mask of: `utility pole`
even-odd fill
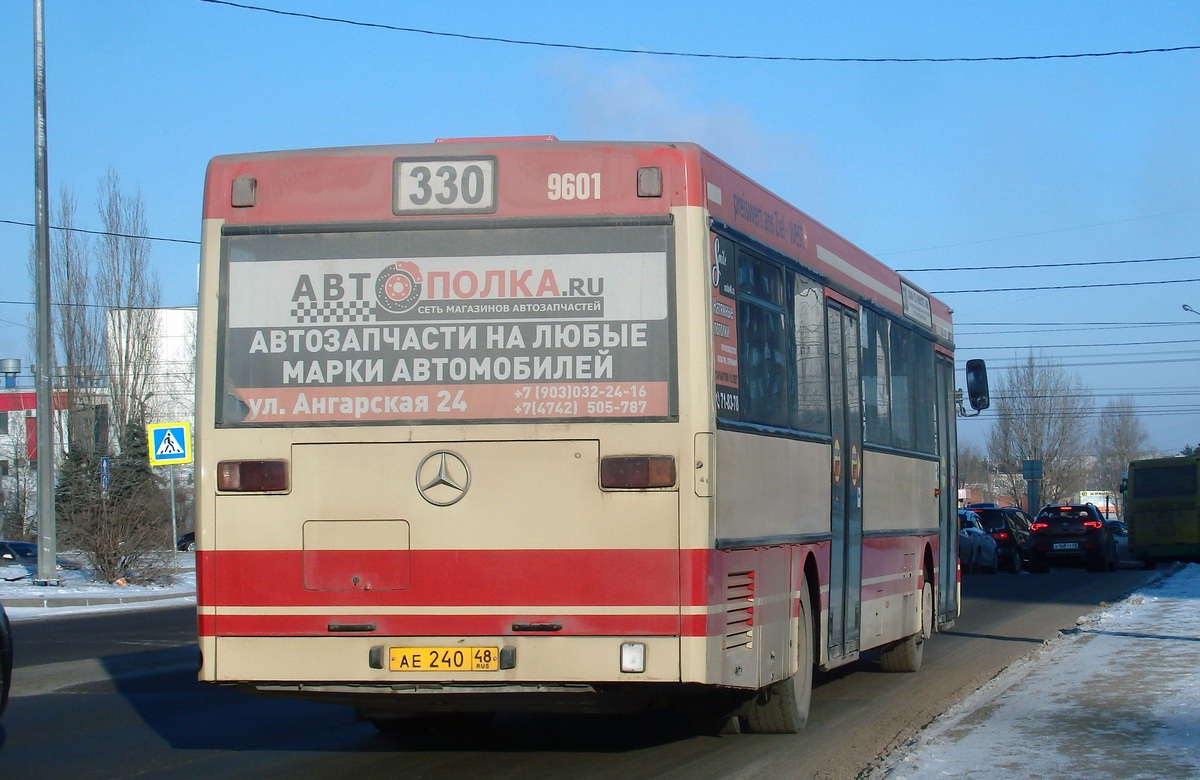
[[[39,557],[36,585],[62,585],[57,570],[57,551],[54,497],[55,487],[54,468],[53,371],[51,353],[51,312],[47,154],[44,13],[43,0],[34,0],[35,58],[35,167],[36,329],[37,351],[35,378],[36,390],[36,407]]]

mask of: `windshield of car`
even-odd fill
[[[985,530],[992,531],[1005,529],[1006,523],[1004,512],[999,509],[988,509],[982,508],[974,510],[979,517]]]
[[[1039,519],[1044,520],[1083,520],[1096,519],[1089,507],[1083,506],[1055,506],[1044,508],[1039,514]]]
[[[10,542],[6,545],[12,552],[17,559],[36,559],[37,555],[37,546],[31,543],[21,542]]]

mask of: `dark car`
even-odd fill
[[[196,548],[195,541],[195,532],[187,532],[180,536],[177,542],[177,551],[194,552]]]
[[[1091,571],[1115,571],[1117,562],[1116,540],[1112,530],[1097,508],[1093,504],[1049,505],[1041,510],[1031,526],[1027,550],[1028,567],[1032,571],[1043,574],[1053,565],[1084,565]]]
[[[38,546],[32,543],[17,541],[0,541],[0,565],[17,564],[22,564],[36,565],[38,557]]]
[[[6,706],[11,685],[11,676],[13,664],[13,642],[10,624],[6,613],[2,604],[0,604],[0,714],[2,714]]]
[[[1015,574],[1022,570],[1032,521],[1028,513],[1017,507],[1000,507],[994,504],[976,504],[967,506],[978,515],[984,529],[996,540],[1000,561],[1000,566],[1006,570]]]

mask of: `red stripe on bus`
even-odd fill
[[[377,606],[384,605],[421,606],[526,605],[557,606],[662,606],[680,603],[680,558],[690,559],[697,551],[627,549],[544,550],[419,550],[408,553],[408,588],[387,590],[355,589],[356,570],[379,570],[397,561],[395,551],[356,551],[342,559],[344,590],[305,589],[305,553],[300,550],[221,550],[200,552],[201,581],[214,583],[202,592],[201,606]],[[320,580],[327,588],[333,579],[323,552]],[[693,563],[686,568],[694,574],[701,570]]]

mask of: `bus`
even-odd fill
[[[567,143],[548,136],[219,156],[208,167],[204,194],[198,362],[196,527],[201,680],[263,693],[345,704],[383,731],[483,719],[496,711],[611,712],[670,709],[759,732],[796,732],[807,722],[813,670],[839,667],[878,647],[885,670],[917,671],[925,641],[958,617],[955,449],[953,330],[948,306],[693,143]],[[967,382],[973,406],[986,405],[986,392]]]
[[[1159,561],[1200,560],[1200,456],[1135,460],[1130,463],[1122,489],[1125,494],[1125,518],[1128,529],[1131,556],[1143,561],[1145,568],[1153,568]]]

